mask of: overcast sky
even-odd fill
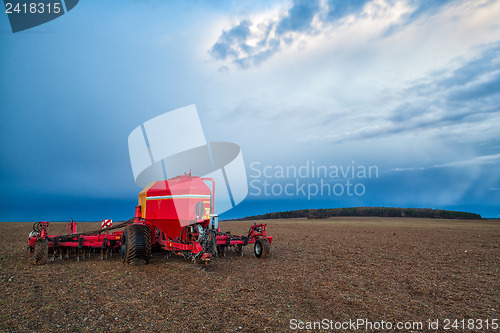
[[[242,204],[225,214],[225,218],[301,208],[359,206],[424,207],[473,211],[487,217],[500,217],[500,1],[206,1],[85,1],[63,16],[33,29],[13,34],[5,12],[0,21],[0,42],[2,53],[0,70],[1,150],[1,189],[0,220],[75,220],[125,219],[133,215],[139,188],[135,185],[128,155],[127,137],[135,127],[162,113],[191,104],[197,105],[207,141],[226,141],[240,144],[247,169],[250,194]],[[332,169],[377,166],[377,177],[279,177],[280,167],[292,169],[311,164]],[[322,186],[321,180],[331,185],[362,184],[363,195],[304,195],[298,188],[301,184]],[[270,196],[263,195],[264,181],[276,187]],[[294,195],[278,194],[288,184]],[[259,174],[266,165],[269,177]]]

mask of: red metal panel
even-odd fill
[[[153,225],[165,233],[171,238],[178,237],[182,228],[188,225],[203,222],[210,212],[211,190],[200,177],[181,176],[165,181],[159,181],[152,185],[147,192],[145,218],[147,222]],[[197,216],[197,208],[204,213]]]

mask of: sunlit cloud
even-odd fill
[[[239,68],[246,68],[253,65],[257,66],[277,52],[298,45],[307,45],[311,40],[338,33],[343,34],[347,33],[368,36],[389,35],[397,29],[426,14],[436,14],[443,7],[447,5],[448,1],[425,3],[414,1],[361,0],[357,1],[319,0],[295,0],[287,7],[263,16],[244,17],[230,27],[223,30],[217,41],[210,48],[209,53],[212,57],[225,63],[230,63]]]

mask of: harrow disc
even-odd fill
[[[207,237],[204,243],[205,244],[202,244],[204,251],[202,252],[207,253],[208,253],[214,256],[218,255],[217,254],[217,245],[216,236],[215,232],[210,230],[210,231],[205,232],[207,233]]]
[[[236,255],[241,256],[243,256],[243,248],[241,244],[237,244],[239,245],[235,245],[234,252],[235,250]]]

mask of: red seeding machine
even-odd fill
[[[221,232],[218,223],[218,215],[214,214],[214,203],[215,183],[213,179],[196,177],[187,174],[167,180],[154,182],[139,193],[139,204],[135,210],[135,217],[111,227],[111,221],[104,219],[100,230],[78,233],[76,223],[72,220],[68,223],[65,235],[48,235],[49,222],[38,222],[33,225],[33,229],[27,240],[29,250],[36,264],[45,264],[49,258],[53,260],[76,256],[78,261],[94,255],[99,255],[101,260],[106,259],[114,253],[119,252],[123,263],[148,264],[152,252],[164,251],[168,257],[172,254],[177,254],[193,261],[208,264],[216,255],[223,256],[228,247],[233,248],[237,254],[241,254],[243,245],[253,244],[256,257],[263,258],[268,256],[273,237],[266,234],[266,224],[253,225],[246,236]],[[211,182],[211,188],[206,184]]]

